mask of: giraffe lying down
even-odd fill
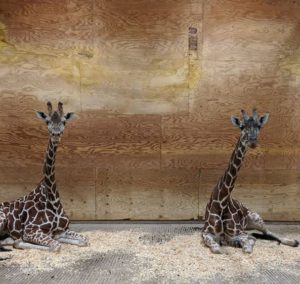
[[[47,103],[49,115],[42,112],[37,112],[38,117],[45,121],[48,127],[49,137],[49,141],[44,163],[43,172],[43,178],[34,190],[29,194],[14,201],[0,203],[0,250],[4,250],[4,246],[9,245],[22,249],[37,249],[53,251],[59,251],[61,247],[61,243],[67,243],[82,246],[88,246],[88,240],[83,236],[73,231],[69,230],[69,219],[65,214],[64,210],[60,201],[59,193],[56,187],[55,172],[55,158],[58,144],[63,133],[65,125],[72,117],[74,113],[63,114],[62,102],[58,104],[58,110],[53,112],[51,102]],[[3,239],[3,235],[8,237]]]
[[[204,242],[210,248],[213,253],[221,253],[221,246],[225,245],[243,248],[244,253],[252,253],[256,239],[274,240],[281,244],[287,245],[293,247],[299,246],[299,242],[296,240],[292,240],[285,238],[283,238],[272,232],[268,229],[263,220],[258,213],[252,211],[237,200],[231,199],[223,210],[223,218],[217,219],[223,221],[219,222],[213,221],[213,217],[210,216],[210,220],[206,223],[214,224],[212,222],[219,223],[216,227],[211,228],[209,224],[202,234]],[[263,234],[255,233],[249,234],[245,232],[249,230],[257,230]]]
[[[221,253],[221,246],[226,245],[240,247],[247,253],[252,253],[256,238],[272,239],[289,246],[296,247],[299,245],[299,241],[282,238],[271,232],[267,229],[262,219],[258,213],[252,211],[238,201],[232,198],[231,195],[237,175],[246,152],[247,147],[256,148],[258,134],[262,126],[266,124],[269,114],[258,117],[254,108],[253,116],[249,117],[242,109],[243,118],[241,120],[236,117],[231,118],[233,124],[238,127],[241,131],[240,137],[236,146],[231,156],[228,167],[224,174],[219,180],[211,195],[210,199],[206,207],[205,218],[205,224],[203,229],[202,236],[205,245],[209,247],[213,253]],[[258,230],[264,234],[255,234],[250,235],[245,232],[248,230]]]

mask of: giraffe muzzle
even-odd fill
[[[257,147],[257,141],[255,137],[249,137],[248,140],[249,138],[248,142],[248,146],[251,148],[253,148],[253,149]]]
[[[61,135],[59,134],[52,134],[51,137],[52,141],[57,143],[60,142],[61,138]]]

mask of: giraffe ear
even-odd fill
[[[240,119],[234,116],[231,116],[231,121],[233,125],[239,128],[240,128]]]
[[[36,111],[36,114],[38,118],[44,120],[46,122],[48,122],[48,117],[44,112]]]
[[[75,113],[74,112],[70,112],[65,115],[64,116],[64,121],[67,122],[74,118],[75,117]]]
[[[264,115],[259,118],[260,127],[261,127],[267,123],[269,117],[269,113],[265,113]]]

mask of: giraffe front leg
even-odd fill
[[[216,236],[211,233],[207,232],[203,232],[202,235],[203,240],[205,245],[210,248],[211,252],[215,254],[220,254],[222,253],[220,245],[216,240]]]
[[[272,232],[268,230],[263,220],[258,213],[254,212],[250,212],[248,215],[248,224],[246,229],[249,230],[257,230],[263,233],[262,237],[257,234],[253,234],[255,237],[264,239],[275,240],[285,245],[293,247],[298,247],[299,245],[299,241],[295,240],[291,240],[286,238],[283,238]]]
[[[4,232],[6,225],[7,221],[5,213],[1,210],[0,211],[0,234]]]
[[[70,230],[66,230],[66,231],[62,233],[57,235],[54,237],[58,242],[70,244],[79,246],[83,247],[85,246],[89,246],[89,244],[88,239],[84,236],[75,232]]]
[[[28,229],[25,228],[24,234],[23,236],[23,240],[19,240],[15,241],[14,247],[20,249],[37,249],[50,251],[55,252],[59,252],[61,248],[61,244],[57,241],[52,238],[49,234],[47,234],[41,230],[32,228]]]
[[[0,212],[0,236],[4,233],[5,236],[5,229],[7,222],[6,216],[4,212],[1,209]],[[7,238],[2,239],[1,241],[0,239],[0,251],[12,251],[9,249],[7,249],[2,246],[8,245],[10,244],[6,242],[7,240],[8,239],[12,239],[7,237]],[[1,237],[3,238],[3,236]]]
[[[242,249],[244,253],[251,253],[253,252],[253,248],[255,244],[256,239],[253,237],[245,233],[242,233],[238,235],[234,237],[233,237],[228,241],[229,245],[235,246],[240,246]]]

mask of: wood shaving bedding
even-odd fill
[[[140,270],[136,277],[135,281],[148,280],[159,277],[174,280],[179,278],[190,279],[209,278],[216,273],[222,273],[222,277],[226,278],[235,277],[247,273],[254,273],[258,268],[263,269],[273,269],[282,265],[292,265],[299,264],[300,258],[300,249],[277,244],[276,242],[258,240],[255,245],[253,254],[244,254],[241,249],[229,247],[223,247],[224,254],[218,255],[212,254],[208,248],[204,246],[199,233],[195,233],[191,235],[182,235],[176,236],[170,240],[160,243],[146,244],[140,240],[146,233],[128,230],[124,231],[109,232],[98,230],[84,233],[90,239],[90,247],[78,247],[70,245],[63,245],[60,253],[53,253],[45,251],[29,250],[17,250],[15,249],[11,252],[5,253],[5,257],[11,256],[11,259],[5,261],[5,266],[16,265],[24,272],[33,274],[45,271],[50,271],[57,268],[67,268],[71,270],[75,263],[95,257],[100,253],[119,252],[126,253],[135,255],[137,264]],[[286,234],[286,237],[293,239],[297,237],[292,234]]]

